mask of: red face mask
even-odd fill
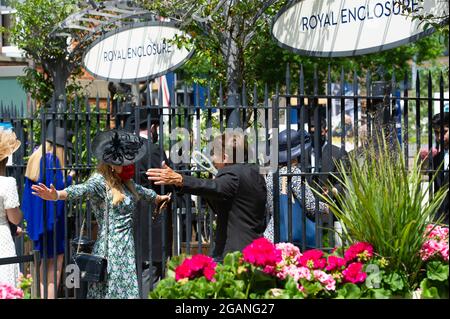
[[[122,181],[126,181],[132,179],[134,176],[135,171],[135,167],[134,164],[130,164],[132,165],[124,166],[122,168],[122,172],[119,174],[118,175],[121,179]]]

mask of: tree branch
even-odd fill
[[[268,8],[276,2],[281,0],[269,0],[267,1],[263,1],[263,5],[253,17],[252,21],[248,24],[251,25],[255,25],[257,21],[267,9]]]

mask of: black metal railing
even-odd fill
[[[316,69],[312,81],[305,79],[302,67],[295,78],[298,83],[293,83],[292,73],[288,65],[285,84],[271,88],[267,85],[261,89],[256,85],[249,91],[244,83],[240,95],[234,98],[236,105],[230,105],[221,86],[190,89],[184,85],[180,90],[176,83],[169,83],[170,105],[164,105],[161,89],[156,101],[149,90],[133,103],[107,99],[60,101],[52,101],[50,107],[37,108],[33,105],[29,110],[0,101],[0,121],[12,123],[15,131],[23,146],[13,156],[12,165],[8,166],[8,175],[16,178],[20,196],[23,192],[27,160],[37,146],[46,144],[48,122],[63,127],[66,133],[65,140],[74,144],[72,151],[67,152],[62,170],[66,182],[71,171],[75,172],[74,183],[81,183],[95,170],[96,164],[90,149],[93,138],[97,132],[112,127],[122,127],[140,133],[141,114],[137,110],[148,111],[147,120],[151,120],[151,113],[156,114],[159,121],[157,144],[161,155],[166,154],[177,171],[199,177],[212,178],[211,174],[198,167],[191,159],[191,152],[195,149],[203,151],[213,137],[205,134],[207,130],[225,131],[230,111],[237,109],[246,134],[250,136],[256,161],[262,167],[273,165],[273,196],[275,241],[279,241],[279,179],[286,176],[288,197],[292,196],[292,177],[301,176],[302,207],[305,212],[305,181],[311,185],[318,176],[329,176],[336,172],[324,170],[324,159],[332,158],[331,147],[324,154],[318,147],[314,165],[307,164],[305,136],[300,139],[301,154],[297,164],[291,164],[292,156],[288,150],[287,173],[280,174],[277,154],[269,161],[273,145],[277,138],[277,132],[288,128],[301,129],[320,128],[322,119],[326,119],[326,140],[343,152],[356,151],[363,141],[371,141],[381,126],[390,130],[390,139],[399,139],[406,163],[423,147],[433,148],[433,129],[431,123],[434,102],[438,104],[438,110],[442,115],[450,100],[443,95],[449,88],[442,74],[436,80],[428,73],[426,87],[422,88],[419,73],[415,74],[415,88],[410,85],[409,77],[398,83],[393,75],[390,81],[373,81],[369,72],[362,81],[356,71],[348,75],[341,71],[337,82],[333,82],[331,68],[326,73],[326,80],[321,83]],[[183,253],[211,252],[213,248],[215,217],[202,198],[175,194],[171,206],[166,213],[155,219],[151,218],[152,207],[145,207],[146,211],[139,211],[135,213],[136,259],[141,292],[153,281],[153,273],[146,275],[145,268],[160,262],[164,275],[166,258]],[[90,201],[84,199],[65,203],[64,225],[65,247],[64,269],[71,261],[74,249],[69,242],[79,234],[84,215],[87,221],[87,239],[95,239],[96,228]],[[323,216],[319,213],[319,198],[315,197],[316,247],[322,249],[331,249],[336,244],[333,232],[326,229],[334,227],[335,220],[331,214]],[[60,289],[55,288],[55,295],[66,298],[79,297],[81,291],[64,286],[67,275],[63,269]],[[47,260],[47,217],[44,209],[44,227],[43,282],[47,282],[46,268]],[[292,241],[292,203],[288,204],[288,241]],[[306,250],[306,215],[303,213],[301,249]],[[316,129],[310,134],[315,145],[320,145],[321,131]],[[183,140],[190,150],[180,154],[176,144]],[[16,241],[18,255],[24,254],[24,239]],[[136,172],[136,183],[146,183],[144,172]],[[53,251],[57,250],[57,236],[55,227],[52,236]],[[146,128],[146,134],[150,137],[156,134],[150,123]],[[156,259],[150,251],[156,247],[160,248],[161,256]],[[291,148],[290,130],[287,131],[287,149]],[[292,165],[297,165],[302,173],[292,173]],[[172,190],[162,186],[158,191],[163,194]],[[47,298],[48,292],[44,284],[43,298]],[[72,142],[67,139],[71,130],[74,136]],[[433,81],[438,83],[438,90],[433,90]],[[430,177],[434,170],[424,171]],[[55,140],[56,130],[50,132]],[[443,135],[439,146],[443,148]],[[56,149],[52,151],[56,162]],[[148,166],[153,162],[150,154]],[[57,205],[53,201],[44,205]],[[429,163],[431,168],[432,159],[430,154]],[[177,161],[185,155],[185,160]],[[44,146],[42,152],[47,154]]]

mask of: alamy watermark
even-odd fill
[[[266,174],[270,171],[276,171],[278,166],[278,129],[273,127],[270,141],[268,138],[266,129],[261,129],[245,131],[241,128],[226,128],[222,133],[218,130],[213,128],[208,128],[202,131],[201,136],[198,132],[196,139],[194,132],[182,127],[177,127],[170,132],[171,147],[169,151],[172,163],[177,164],[191,164],[196,161],[192,156],[192,151],[199,151],[212,161],[213,153],[216,160],[222,158],[223,152],[231,157],[229,163],[254,163],[259,165],[261,174]],[[246,147],[241,143],[236,143],[234,148],[228,140],[238,139],[243,137],[246,141]],[[219,136],[224,138],[225,150],[220,143],[215,143],[215,139]]]

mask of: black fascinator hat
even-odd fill
[[[144,157],[147,151],[147,146],[142,138],[132,133],[122,130],[114,129],[107,131],[101,132],[96,135],[92,143],[92,151],[94,156],[100,161],[107,164],[122,166],[126,166],[135,163]]]

